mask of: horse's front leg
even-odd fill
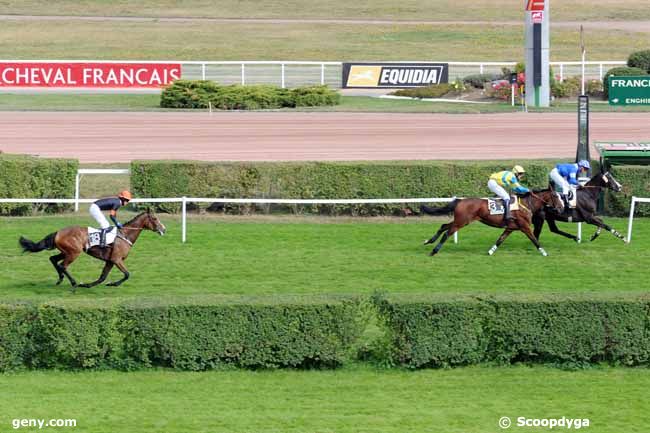
[[[488,253],[491,257],[494,253],[497,249],[513,231],[512,229],[507,228],[501,235],[497,240],[495,244],[491,247]]]
[[[534,232],[535,238],[539,240],[543,227],[545,219],[545,217],[543,213],[540,215],[534,215],[532,220],[534,225]]]
[[[114,262],[115,266],[117,266],[119,270],[123,272],[124,276],[122,279],[111,283],[107,284],[107,286],[116,287],[120,285],[130,278],[130,274],[123,263],[121,259]]]
[[[114,265],[111,261],[107,261],[99,278],[95,281],[90,283],[84,284],[80,284],[79,287],[88,288],[93,287],[101,283],[105,280],[112,269]]]
[[[544,256],[548,256],[548,253],[542,248],[537,239],[534,235],[529,225],[527,224],[522,224],[521,226],[520,224],[520,229],[531,241],[535,246],[540,253]]]
[[[593,215],[586,219],[587,223],[598,226],[599,230],[591,237],[592,242],[600,233],[600,229],[604,228],[606,230],[612,233],[616,237],[622,241],[627,242],[627,241],[623,235],[613,228],[604,223],[601,219]]]

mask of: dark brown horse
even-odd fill
[[[95,246],[86,250],[88,239],[87,227],[75,226],[66,227],[47,236],[39,242],[33,242],[21,236],[19,242],[24,251],[33,253],[48,250],[58,249],[60,253],[50,257],[51,262],[58,273],[58,280],[56,284],[60,284],[66,275],[73,287],[92,287],[102,283],[115,265],[124,275],[122,279],[108,284],[108,286],[118,286],[128,279],[130,275],[124,264],[124,262],[143,229],[157,232],[161,235],[165,234],[166,228],[152,212],[148,211],[140,214],[125,224],[119,232],[113,244],[105,248]],[[84,251],[91,256],[104,261],[105,265],[99,278],[91,283],[78,285],[67,269],[79,256]]]
[[[533,218],[534,234],[538,241],[545,221],[547,222],[551,232],[564,236],[577,242],[580,242],[577,236],[571,234],[563,231],[558,228],[556,221],[572,222],[575,223],[584,222],[598,227],[597,231],[591,236],[590,241],[595,240],[600,234],[603,228],[625,242],[627,241],[624,236],[613,228],[608,225],[596,215],[600,195],[602,191],[609,189],[615,192],[620,192],[623,186],[608,172],[604,172],[596,175],[588,181],[585,185],[578,188],[576,192],[576,208],[560,213],[555,212],[551,209],[541,209]]]
[[[487,199],[479,198],[473,198],[457,199],[442,208],[430,208],[426,206],[420,207],[423,212],[432,215],[441,215],[453,213],[454,218],[452,222],[443,224],[434,236],[424,242],[425,245],[432,244],[442,235],[440,242],[435,247],[430,254],[432,256],[437,254],[449,237],[465,226],[475,221],[479,221],[488,226],[505,229],[494,245],[489,249],[488,254],[492,255],[497,249],[513,231],[520,230],[527,236],[544,257],[548,255],[540,245],[531,228],[532,216],[544,207],[551,207],[559,212],[563,209],[563,202],[551,188],[541,191],[531,192],[518,196],[519,210],[512,210],[513,220],[505,220],[503,215],[490,215]]]

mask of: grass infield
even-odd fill
[[[402,433],[407,432],[490,433],[499,432],[498,421],[503,416],[510,417],[514,425],[507,431],[562,431],[516,426],[517,417],[589,419],[589,426],[583,430],[594,433],[645,433],[650,422],[645,396],[650,383],[650,374],[647,369],[600,368],[572,372],[542,367],[480,367],[420,371],[380,370],[360,365],[352,365],[336,371],[218,371],[198,373],[155,371],[125,373],[115,372],[31,372],[0,376],[1,430],[12,431],[12,420],[21,418],[60,419],[77,419],[77,428],[59,428],[60,431],[82,431],[86,433],[135,432],[237,432],[292,433],[318,432],[327,433]]]
[[[635,222],[634,242],[627,246],[606,232],[595,242],[578,245],[569,240],[546,232],[542,233],[542,244],[550,255],[543,258],[523,234],[514,233],[491,258],[486,253],[502,231],[476,223],[462,230],[456,246],[450,240],[437,257],[429,257],[430,246],[423,246],[422,241],[434,233],[442,221],[428,218],[335,218],[279,216],[232,217],[191,217],[188,224],[188,244],[180,243],[180,222],[177,216],[161,215],[161,219],[168,227],[168,235],[161,237],[149,231],[143,234],[126,262],[132,278],[120,288],[100,286],[70,294],[68,285],[55,286],[56,274],[48,259],[49,251],[31,255],[21,253],[17,241],[20,234],[37,241],[58,229],[71,224],[89,225],[91,218],[75,216],[0,218],[0,301],[21,299],[39,301],[74,298],[80,299],[183,296],[208,294],[268,296],[282,294],[301,295],[370,294],[376,291],[410,294],[433,293],[532,293],[615,292],[643,291],[647,289],[644,283],[650,276],[650,269],[638,265],[650,259],[650,222],[640,219]],[[69,268],[78,281],[90,282],[100,274],[102,263],[84,255]],[[607,218],[608,222],[621,231],[626,230],[626,220]],[[565,224],[564,228],[575,233],[578,226]],[[591,228],[584,228],[585,238],[594,232]],[[114,269],[110,281],[122,275]]]

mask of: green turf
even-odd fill
[[[58,0],[54,2],[39,0],[6,0],[1,3],[5,14],[101,16],[193,17],[234,18],[245,17],[268,18],[382,19],[399,20],[522,20],[524,3],[517,0],[470,0],[452,1],[403,0],[398,3],[390,0],[367,0],[352,2],[341,0],[287,0],[280,2],[261,2],[253,0],[227,0],[216,2],[209,2],[202,0],[185,0],[181,2],[174,0],[143,1],[127,0],[86,0],[82,2],[74,0]],[[566,0],[552,3],[552,20],[648,20],[650,16],[646,0],[621,0],[614,2],[606,0],[593,0],[587,4],[582,0]]]
[[[84,298],[148,296],[152,297],[209,294],[245,295],[302,294],[368,294],[378,291],[393,293],[439,293],[516,292],[565,293],[577,291],[616,292],[646,290],[643,281],[650,276],[650,269],[638,265],[649,259],[650,221],[636,220],[633,244],[627,245],[605,232],[596,242],[577,245],[570,240],[546,233],[542,234],[542,243],[551,256],[543,258],[524,235],[517,232],[509,238],[492,258],[486,252],[502,232],[476,223],[461,231],[459,244],[448,243],[437,257],[428,257],[429,248],[420,244],[433,234],[441,222],[426,217],[409,219],[356,219],[277,217],[259,217],[191,218],[188,224],[188,244],[180,243],[180,226],[178,217],[162,215],[161,219],[168,227],[168,235],[161,237],[149,232],[143,234],[126,262],[132,274],[131,279],[118,289],[101,286],[80,291],[74,296]],[[60,228],[75,223],[90,224],[90,217],[60,216],[41,218],[0,218],[0,299],[47,300],[72,297],[66,285],[54,286],[56,274],[48,259],[49,252],[22,255],[16,241],[21,234],[36,241]],[[84,255],[69,268],[77,279],[87,283],[100,274],[101,263]],[[608,218],[609,222],[621,231],[626,229],[626,220]],[[115,269],[110,279],[117,279],[121,274]],[[590,228],[585,228],[585,237],[594,231]],[[576,225],[565,228],[575,233]]]
[[[0,40],[21,42],[3,44],[3,57],[7,59],[80,59],[113,60],[254,60],[349,61],[374,60],[489,61],[522,61],[524,54],[524,36],[521,25],[411,25],[321,24],[216,23],[152,22],[58,21],[10,21],[2,21],[0,28]],[[629,31],[589,29],[584,32],[588,45],[588,60],[597,61],[625,60],[631,52],[647,48],[648,34]],[[551,61],[575,61],[580,59],[579,27],[554,29],[551,36]]]
[[[15,418],[76,419],[78,427],[56,431],[94,433],[133,432],[200,433],[211,432],[300,433],[316,432],[329,433],[411,433],[434,432],[459,433],[495,433],[501,430],[496,426],[500,417],[553,418],[589,419],[590,426],[582,430],[594,433],[645,433],[650,422],[646,399],[650,373],[647,369],[602,368],[572,372],[542,367],[487,368],[479,367],[424,371],[380,370],[355,365],[336,371],[269,371],[255,372],[233,371],[194,373],[155,371],[131,373],[107,372],[66,373],[60,372],[33,372],[0,376],[1,431],[12,431],[11,422]],[[513,427],[506,431],[552,431],[547,429]]]

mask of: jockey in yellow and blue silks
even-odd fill
[[[577,178],[582,174],[586,175],[590,169],[590,163],[586,160],[581,160],[577,163],[557,164],[548,175],[555,185],[557,190],[560,192],[565,205],[565,209],[569,209],[568,199],[567,195],[570,191],[571,185],[578,186],[579,184]]]
[[[520,182],[525,175],[525,169],[519,165],[514,166],[512,171],[505,170],[491,175],[487,185],[491,191],[503,200],[505,213],[504,214],[504,219],[514,219],[509,208],[510,200],[510,196],[506,189],[506,188],[517,194],[523,194],[529,192],[529,189],[522,185]]]

